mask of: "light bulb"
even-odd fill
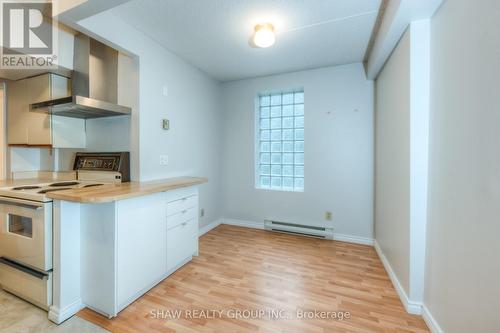
[[[255,32],[253,37],[253,41],[255,45],[261,48],[266,48],[271,46],[275,43],[276,39],[276,35],[275,34],[273,25],[269,23],[263,23],[265,24],[260,24],[255,26]]]

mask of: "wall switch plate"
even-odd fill
[[[165,84],[163,87],[162,85],[162,95],[166,97],[168,96],[168,88]]]
[[[325,220],[332,221],[332,212],[327,211],[326,213],[325,211]]]
[[[160,165],[164,166],[167,165],[168,165],[168,160],[169,162],[168,155],[160,155]]]
[[[169,130],[170,126],[169,121],[168,119],[163,119],[162,122],[162,126],[163,130]]]

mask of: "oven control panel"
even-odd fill
[[[78,160],[77,166],[77,170],[99,170],[114,171],[118,171],[117,168],[119,165],[119,157],[83,157]]]
[[[122,174],[122,181],[128,181],[130,172],[129,152],[103,153],[91,153],[76,153],[73,169],[77,171],[91,171],[114,172],[118,172]]]

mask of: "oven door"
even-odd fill
[[[46,203],[4,197],[0,197],[0,257],[4,257],[15,261],[38,270],[47,271],[52,270],[52,202]]]

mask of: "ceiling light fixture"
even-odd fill
[[[271,46],[275,43],[276,39],[276,37],[273,24],[267,23],[262,23],[264,24],[259,24],[255,26],[255,31],[253,37],[253,43],[258,47],[262,48],[266,48]]]

